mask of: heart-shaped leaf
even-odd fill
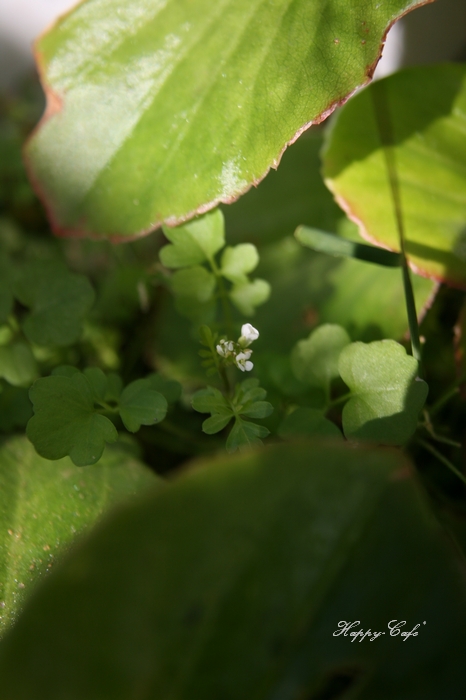
[[[418,377],[418,362],[412,357],[407,355],[404,347],[392,340],[384,340],[365,344],[361,342],[352,343],[342,351],[338,364],[341,377],[352,391],[352,396],[343,409],[343,427],[346,437],[366,439],[384,444],[402,445],[411,437],[417,426],[418,417],[427,397],[428,385]]]
[[[167,410],[167,402],[164,396],[160,393],[151,388],[151,383],[149,379],[140,379],[132,382],[122,391],[119,403],[119,412],[125,426],[129,431],[134,432],[138,431],[141,425],[153,425],[160,422],[165,418]]]
[[[324,324],[312,332],[308,339],[299,341],[292,352],[291,361],[293,371],[298,379],[312,386],[322,387],[328,394],[331,380],[338,376],[338,360],[342,351],[351,341],[345,329],[340,326],[332,324]]]
[[[250,316],[254,315],[257,306],[261,305],[267,301],[271,292],[271,285],[265,280],[257,278],[250,282],[235,284],[228,294],[233,304],[237,307],[240,312],[246,316]]]
[[[226,247],[222,255],[221,264],[221,274],[234,283],[239,284],[248,282],[247,275],[257,267],[259,260],[259,255],[256,247],[249,243],[245,243],[232,247]]]
[[[146,232],[165,222],[175,225],[222,202],[230,202],[264,177],[269,168],[277,166],[283,151],[309,124],[319,122],[350,94],[371,77],[388,27],[400,16],[425,0],[392,0],[375,4],[368,0],[343,3],[339,0],[282,0],[265,4],[259,0],[199,0],[193,2],[132,0],[88,0],[60,20],[37,44],[40,68],[49,103],[46,116],[26,149],[30,170],[57,231],[127,237]]]
[[[167,268],[181,268],[196,265],[212,258],[225,244],[224,219],[222,212],[217,209],[212,212],[196,219],[190,223],[171,229],[164,226],[164,234],[172,244],[163,247],[160,252],[160,260]]]
[[[362,235],[393,250],[400,250],[395,210],[383,146],[391,149],[398,185],[408,258],[414,270],[420,274],[466,288],[466,238],[465,234],[466,202],[464,194],[466,187],[466,67],[460,64],[448,65],[410,68],[396,74],[358,94],[339,112],[331,130],[326,133],[328,139],[324,153],[324,175],[327,184],[350,217],[359,225]],[[382,117],[376,118],[374,99],[380,103],[377,109],[382,111]],[[381,126],[380,118],[384,120],[388,133],[380,133]]]

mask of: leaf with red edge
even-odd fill
[[[396,216],[389,181],[383,143],[390,137],[395,174],[400,193],[402,218],[405,231],[407,253],[412,268],[421,275],[466,289],[466,64],[445,64],[438,66],[409,68],[386,79],[362,92],[342,109],[329,132],[323,158],[325,180],[342,207],[359,226],[363,236],[389,249],[399,250]],[[386,104],[381,106],[385,115],[389,113],[389,133],[380,135],[372,96],[379,100],[381,87]]]
[[[320,123],[359,86],[368,83],[380,55],[383,38],[391,24],[401,15],[426,2],[418,0],[386,0],[375,5],[371,0],[327,0],[281,0],[265,3],[260,0],[86,0],[38,41],[37,54],[42,81],[47,94],[47,114],[26,148],[29,171],[57,233],[126,238],[147,233],[163,223],[173,226],[214,207],[220,202],[231,202],[260,181],[280,160],[283,150],[313,123]]]

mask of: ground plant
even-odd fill
[[[465,566],[466,524],[466,64],[456,63],[409,68],[371,83],[389,26],[422,3],[414,0],[193,0],[85,0],[40,38],[35,48],[41,83],[27,82],[20,97],[1,97],[0,148],[0,695],[3,700],[306,700],[459,700],[465,697],[466,607]]]

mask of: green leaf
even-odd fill
[[[167,227],[163,228],[164,234],[171,244],[163,247],[160,252],[160,259],[163,265],[169,268],[181,268],[198,264],[211,259],[225,245],[224,228],[224,220],[222,212],[217,209],[210,213],[196,219],[187,224],[171,229]]]
[[[192,405],[195,410],[202,413],[207,413],[209,412],[213,414],[218,413],[224,415],[233,415],[231,407],[221,392],[216,388],[208,386],[207,388],[197,391],[193,396],[192,401]]]
[[[311,445],[280,445],[232,457],[219,456],[197,463],[198,468],[184,470],[169,486],[119,508],[86,537],[47,578],[0,647],[0,673],[3,697],[16,700],[167,698],[202,700],[269,698],[331,697],[344,684],[354,697],[363,699],[460,700],[465,685],[464,642],[466,611],[464,584],[454,553],[434,517],[406,459],[399,452],[315,442]],[[373,642],[337,635],[339,621],[358,621],[353,629],[386,632]],[[410,631],[419,623],[417,638],[389,637],[388,623],[394,619],[407,622],[401,629]]]
[[[194,303],[203,303],[208,301],[212,298],[216,285],[216,280],[214,275],[198,264],[175,272],[171,278],[171,287],[173,292],[176,296],[183,297],[188,300],[192,299]]]
[[[266,401],[256,401],[247,404],[241,408],[241,415],[243,415],[252,418],[264,418],[269,416],[273,411],[273,405]]]
[[[125,426],[129,431],[134,432],[138,431],[142,425],[153,425],[160,422],[165,418],[167,410],[167,402],[164,396],[160,392],[152,390],[150,380],[146,379],[139,379],[127,385],[121,394],[119,402],[119,410],[121,418]]]
[[[298,436],[319,437],[317,436],[336,438],[342,441],[343,437],[337,426],[332,422],[325,418],[323,411],[305,407],[298,407],[284,418],[278,429],[278,435],[285,439],[291,439]]]
[[[0,634],[15,620],[32,588],[49,572],[56,562],[68,549],[75,537],[91,526],[111,506],[129,496],[161,483],[154,474],[140,463],[119,450],[108,450],[97,466],[86,470],[75,467],[68,457],[53,464],[39,456],[25,437],[11,439],[0,447]]]
[[[249,448],[262,445],[261,438],[265,438],[270,432],[266,427],[244,420],[238,416],[236,416],[234,425],[229,434],[226,444],[227,453],[233,453],[238,449],[242,451]]]
[[[235,284],[233,288],[229,291],[229,296],[232,302],[243,315],[250,316],[254,315],[256,307],[266,302],[270,295],[271,289],[270,285],[267,281],[260,279],[256,279],[253,281],[240,284]]]
[[[97,462],[101,456],[106,442],[115,442],[118,438],[118,434],[112,422],[104,416],[96,413],[94,406],[94,393],[86,377],[79,373],[71,377],[63,376],[52,376],[36,380],[30,391],[30,398],[33,404],[35,416],[28,423],[27,434],[39,454],[47,459],[55,460],[69,455],[76,466],[85,466]]]
[[[209,326],[203,325],[199,328],[199,333],[200,341],[201,345],[203,345],[207,348],[212,348],[215,342],[214,336]]]
[[[256,247],[252,244],[248,243],[244,243],[233,247],[226,247],[222,255],[221,262],[221,271],[222,275],[235,284],[242,284],[247,283],[247,275],[257,267],[259,260],[259,255]]]
[[[18,341],[6,346],[0,346],[0,377],[4,378],[8,383],[14,386],[28,386],[36,379],[38,372],[37,364],[30,348],[29,345],[21,341]]]
[[[341,352],[351,341],[345,329],[340,326],[332,324],[325,324],[320,326],[309,335],[308,339],[299,341],[292,351],[291,360],[293,372],[299,380],[311,386],[322,387],[328,394],[331,381],[339,375],[338,366],[338,360]]]
[[[83,373],[90,385],[94,395],[95,400],[100,401],[105,401],[108,391],[108,381],[107,377],[101,369],[96,367],[93,367],[84,369]]]
[[[30,308],[31,312],[23,323],[23,331],[30,341],[39,345],[47,346],[51,345],[66,346],[75,343],[82,333],[82,323],[94,301],[94,292],[86,277],[69,272],[64,265],[55,261],[29,263],[21,268],[14,286],[14,294],[22,304]]]
[[[177,381],[169,379],[158,373],[154,373],[147,376],[146,378],[150,383],[150,387],[151,389],[160,393],[164,396],[168,404],[176,403],[180,399],[182,392],[182,385]]]
[[[296,229],[294,236],[301,244],[315,251],[338,257],[345,257],[359,260],[387,267],[400,267],[402,258],[400,254],[396,253],[372,246],[361,244],[321,230],[306,226],[301,226]]]
[[[408,257],[415,271],[432,278],[466,288],[465,241],[464,229],[465,211],[464,194],[466,183],[464,164],[466,157],[466,66],[458,64],[409,68],[385,79],[382,84],[388,105],[381,105],[391,133],[383,135],[393,141],[393,154],[400,193]],[[360,226],[361,234],[391,250],[399,250],[398,234],[392,196],[389,183],[383,145],[379,134],[372,98],[380,99],[379,90],[375,85],[355,96],[339,113],[330,131],[324,155],[324,174],[327,184],[347,212]]]
[[[427,397],[428,385],[418,377],[418,363],[413,357],[406,355],[405,349],[393,340],[384,340],[366,344],[359,342],[347,346],[340,355],[339,368],[342,379],[351,388],[352,396],[343,409],[343,429],[346,437],[364,439],[385,444],[402,445],[411,437],[417,426],[418,417]]]
[[[424,3],[419,0],[393,0],[375,5],[367,0],[347,4],[331,0],[322,8],[321,0],[284,0],[268,5],[258,0],[225,0],[221,6],[208,0],[180,4],[178,0],[147,5],[146,0],[101,0],[83,3],[62,18],[38,43],[42,81],[48,93],[49,111],[27,147],[29,167],[57,230],[82,234],[124,236],[145,233],[164,222],[174,225],[221,202],[231,202],[277,166],[284,148],[309,124],[319,122],[360,85],[366,84],[380,55],[382,41],[389,26],[406,11]]]
[[[344,325],[355,339],[367,340],[387,338],[400,339],[407,330],[407,320],[405,300],[401,274],[399,270],[370,265],[357,261],[347,259],[333,269],[326,278],[326,282],[331,285],[332,290],[320,308],[321,318],[329,322]],[[416,275],[411,276],[419,316],[429,306],[436,292],[436,286],[434,282]]]
[[[229,414],[225,415],[219,413],[215,413],[209,418],[204,421],[202,425],[202,430],[207,434],[215,434],[223,429],[230,421],[232,417],[231,411]]]

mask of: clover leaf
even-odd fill
[[[203,431],[208,434],[215,434],[224,428],[230,421],[233,417],[234,413],[230,404],[220,391],[213,387],[209,386],[205,389],[200,390],[194,394],[192,401],[192,405],[195,410],[202,413],[211,413],[211,417],[205,420],[202,425]]]
[[[120,416],[125,426],[130,432],[137,432],[142,425],[153,425],[160,422],[165,418],[167,410],[167,402],[164,396],[160,393],[151,388],[151,383],[150,379],[138,379],[128,385],[121,394],[119,402],[119,408]]]
[[[69,455],[75,465],[82,466],[93,464],[101,457],[106,442],[115,442],[119,436],[112,422],[95,408],[95,394],[89,381],[84,374],[77,372],[73,376],[55,375],[37,380],[32,387],[29,394],[36,414],[28,421],[27,434],[37,452],[45,458],[54,460]]]
[[[328,394],[331,381],[338,376],[338,359],[342,350],[351,342],[345,329],[335,324],[323,324],[313,331],[307,339],[299,341],[292,350],[291,361],[292,369],[296,377],[301,381],[311,386],[320,387]]]
[[[259,260],[259,255],[256,247],[252,244],[248,243],[244,243],[231,247],[226,247],[221,258],[221,271],[222,275],[232,282],[238,284],[248,283],[247,274],[251,272],[257,267]]]
[[[21,327],[29,341],[43,346],[67,346],[76,342],[81,334],[83,321],[94,301],[94,292],[87,278],[82,275],[69,272],[65,265],[57,261],[43,261],[25,264],[17,273],[13,288],[14,295],[21,303],[29,308],[30,312]]]
[[[199,264],[212,258],[225,244],[223,213],[217,208],[214,211],[197,218],[184,225],[173,228],[163,227],[164,234],[171,244],[164,246],[160,252],[160,260],[166,267],[175,269]]]
[[[251,282],[240,283],[233,286],[229,293],[230,299],[239,311],[246,316],[252,316],[255,312],[255,308],[265,302],[269,297],[271,292],[271,288],[268,282],[262,279],[256,279]]]
[[[265,427],[248,421],[244,421],[241,417],[237,416],[235,420],[235,423],[227,439],[226,448],[228,453],[232,453],[238,449],[241,451],[250,447],[263,445],[260,438],[264,438],[269,434],[269,430]]]
[[[265,427],[243,420],[242,416],[257,418],[264,418],[272,414],[273,408],[269,402],[263,400],[266,395],[266,391],[258,386],[260,382],[256,379],[248,379],[237,385],[232,400],[228,399],[217,389],[210,386],[195,393],[192,402],[193,409],[202,413],[211,413],[211,417],[204,421],[202,427],[204,432],[208,434],[214,434],[226,427],[233,417],[235,422],[227,440],[226,447],[228,452],[232,452],[239,448],[243,449],[261,443],[260,438],[269,435],[269,430]]]
[[[428,385],[418,377],[418,362],[412,357],[407,355],[405,349],[394,340],[384,340],[365,344],[361,342],[353,343],[345,348],[340,355],[339,364],[340,375],[353,394],[343,409],[343,429],[346,437],[366,439],[383,444],[402,445],[411,437],[417,427],[418,415],[424,404],[428,393]]]

